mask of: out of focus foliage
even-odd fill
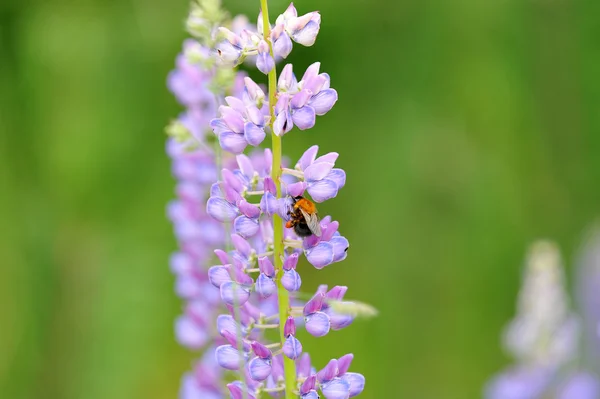
[[[393,390],[398,398],[462,399],[479,397],[485,380],[509,361],[499,346],[499,331],[513,313],[524,249],[536,237],[556,239],[569,260],[583,230],[600,211],[600,19],[600,3],[594,0],[418,1],[296,1],[300,12],[318,9],[323,16],[322,31],[313,49],[296,48],[291,58],[299,71],[318,59],[341,97],[332,112],[310,131],[286,134],[283,149],[293,160],[312,143],[341,154],[337,164],[348,172],[347,186],[319,212],[334,215],[351,244],[348,259],[339,267],[318,271],[304,268],[305,289],[333,281],[351,286],[348,296],[373,304],[380,311],[377,318],[309,344],[306,348],[322,364],[351,347],[356,356],[353,367],[368,377],[364,398],[381,398]],[[164,85],[185,34],[183,24],[188,7],[187,1],[4,0],[0,8],[0,398],[25,399],[173,398],[193,356],[173,342],[172,323],[180,307],[166,261],[175,244],[163,210],[174,189],[164,148],[163,126],[181,110]],[[259,1],[226,1],[232,12],[245,12],[254,21]],[[274,14],[288,6],[282,1],[271,1]]]

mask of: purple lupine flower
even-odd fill
[[[289,186],[288,190],[291,196],[302,196],[306,189],[313,200],[318,203],[335,197],[340,189],[344,187],[346,180],[346,174],[342,169],[334,168],[338,155],[337,153],[331,152],[317,158],[318,146],[315,145],[306,150],[299,160],[295,167],[296,171],[301,172],[302,180]]]
[[[278,81],[278,100],[275,106],[275,112],[276,118],[273,127],[274,134],[281,136],[290,131],[295,125],[301,130],[312,128],[315,124],[316,116],[326,114],[333,106],[338,98],[337,92],[330,88],[330,78],[328,74],[324,73],[319,74],[320,63],[317,62],[308,67],[301,81],[297,81],[293,73],[291,64],[287,64],[283,69]]]
[[[265,130],[265,120],[267,117],[264,110],[269,108],[264,105],[259,106],[260,93],[256,93],[255,101],[244,100],[231,96],[225,98],[227,105],[223,105],[219,107],[219,118],[213,119],[210,124],[214,132],[218,137],[221,147],[226,151],[236,154],[241,154],[248,145],[256,146],[263,142],[266,135]],[[252,81],[248,78],[246,81],[246,93],[257,92]],[[249,94],[247,98],[251,98]]]

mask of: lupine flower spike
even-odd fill
[[[276,397],[314,399],[322,395],[327,399],[345,399],[359,395],[366,385],[363,375],[348,371],[354,355],[348,354],[331,361],[317,372],[297,335],[299,327],[318,338],[348,326],[369,306],[343,299],[348,287],[321,285],[310,300],[303,302],[297,294],[302,287],[300,271],[304,259],[318,269],[346,259],[350,242],[339,233],[340,223],[329,216],[319,218],[315,204],[334,199],[346,183],[346,173],[335,165],[339,154],[332,152],[317,157],[318,146],[309,147],[296,163],[290,164],[282,155],[282,137],[295,129],[306,130],[315,126],[317,117],[330,112],[338,99],[338,92],[330,86],[330,77],[316,61],[297,79],[290,63],[282,68],[278,80],[276,62],[289,56],[295,42],[307,47],[314,44],[321,25],[321,15],[315,11],[299,15],[292,3],[271,25],[266,0],[262,0],[256,26],[239,16],[226,24],[217,0],[198,0],[188,20],[188,28],[197,41],[187,41],[168,84],[187,111],[167,129],[170,134],[169,151],[174,161],[174,173],[180,180],[177,191],[179,199],[168,208],[182,249],[172,258],[178,293],[187,301],[184,314],[177,322],[178,337],[182,343],[195,349],[208,348],[193,372],[184,377],[180,397],[192,399]],[[269,78],[267,88],[234,69],[246,60]],[[261,146],[268,133],[271,137],[272,149],[247,149]],[[220,371],[208,370],[211,360],[220,366]],[[233,374],[233,383],[224,383],[225,374]],[[275,340],[269,330],[280,331]]]
[[[539,242],[532,246],[525,270],[523,286],[519,296],[517,315],[509,325],[504,336],[504,344],[516,361],[514,365],[490,380],[485,389],[485,398],[490,399],[539,399],[549,397],[560,399],[592,399],[600,397],[600,379],[598,379],[598,363],[580,358],[580,353],[577,349],[580,344],[581,332],[581,317],[571,310],[564,285],[563,271],[556,246],[548,242]],[[588,290],[593,284],[594,298],[600,288],[600,281],[594,277],[600,269],[600,262],[594,257],[598,250],[600,241],[596,241],[594,245],[585,251],[580,270],[586,277],[582,291],[585,298]],[[593,333],[589,335],[593,345],[598,346],[600,339]]]

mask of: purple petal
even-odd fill
[[[299,256],[298,253],[293,253],[286,257],[283,265],[283,269],[287,271],[288,270],[295,269],[298,261]]]
[[[314,160],[314,163],[323,162],[327,162],[335,164],[336,160],[338,159],[339,155],[337,152],[330,152],[320,156]]]
[[[222,266],[214,266],[208,269],[208,276],[210,283],[214,285],[215,287],[220,288],[222,284],[232,281],[230,273],[228,267]]]
[[[240,306],[247,302],[250,296],[250,292],[249,289],[239,284],[232,282],[226,282],[221,285],[220,289],[221,297],[224,303],[234,306]]]
[[[234,231],[241,236],[245,238],[251,237],[255,235],[259,230],[259,226],[258,219],[254,218],[249,218],[245,216],[238,216],[234,221]]]
[[[300,289],[302,281],[300,275],[293,269],[289,270],[285,270],[281,278],[281,284],[287,291],[292,292],[298,291]]]
[[[257,357],[265,359],[267,358],[271,358],[272,354],[270,350],[265,346],[259,342],[258,341],[254,341],[251,345],[254,352]]]
[[[314,374],[305,379],[305,380],[302,384],[300,389],[300,393],[303,395],[310,392],[310,391],[314,391],[314,390],[316,386],[316,374],[315,376]]]
[[[276,188],[274,181],[272,180],[270,176],[266,176],[263,181],[264,191],[267,192],[272,193],[270,194],[276,195],[277,191]]]
[[[233,334],[237,334],[238,332],[239,326],[232,315],[222,314],[217,317],[217,330],[221,336],[223,331],[227,331]]]
[[[293,317],[289,316],[284,326],[284,336],[293,335],[297,334],[296,333],[296,329],[295,322]]]
[[[316,246],[309,249],[305,250],[305,254],[307,259],[312,265],[318,269],[321,269],[326,266],[332,263],[334,259],[334,254],[333,245],[327,242],[319,242]]]
[[[331,311],[331,309],[328,309],[328,314],[330,318],[331,329],[335,331],[340,330],[347,327],[353,323],[354,317],[350,315],[346,314],[341,314]]]
[[[344,260],[347,256],[347,251],[349,247],[349,241],[344,237],[339,235],[334,237],[329,241],[333,246],[333,251],[334,255],[333,262],[338,262]]]
[[[323,74],[318,76],[313,77],[304,83],[303,88],[310,91],[313,95],[315,95],[319,93],[323,88],[327,82],[327,77]]]
[[[256,381],[263,381],[267,379],[271,373],[272,368],[271,367],[271,359],[263,359],[259,357],[255,357],[249,362],[248,367],[251,378]]]
[[[213,131],[216,135],[220,135],[222,133],[228,131],[232,131],[222,118],[215,118],[210,121],[210,125]]]
[[[219,143],[222,149],[229,152],[236,154],[241,154],[244,150],[248,144],[243,134],[240,134],[229,131],[225,131],[219,135]]]
[[[303,314],[306,316],[321,310],[323,305],[323,301],[325,297],[325,294],[319,292],[310,299],[305,305],[303,309]]]
[[[551,381],[552,374],[545,369],[537,368],[524,368],[518,368],[510,369],[496,376],[490,381],[486,387],[484,395],[486,399],[535,399],[542,395]]]
[[[334,89],[326,89],[321,91],[310,99],[309,104],[314,108],[316,115],[323,115],[330,111],[333,106],[337,101],[338,97],[337,91]]]
[[[292,114],[292,119],[294,124],[301,130],[305,130],[314,127],[316,119],[315,111],[312,107],[307,105],[299,109],[294,110]]]
[[[300,168],[303,172],[306,168],[314,162],[319,148],[317,145],[313,145],[303,153],[297,164]]]
[[[176,336],[178,341],[183,345],[189,348],[198,349],[205,345],[208,339],[208,334],[206,330],[194,322],[192,318],[184,315],[178,318],[175,325]]]
[[[301,396],[301,399],[320,399],[320,397],[316,391],[315,390],[311,390],[305,394]]]
[[[234,220],[238,213],[238,208],[234,205],[222,198],[211,197],[207,202],[207,213],[215,219],[221,222],[228,222]]]
[[[261,273],[257,279],[255,289],[256,287],[256,291],[261,297],[266,298],[270,296],[277,291],[276,285],[272,278],[269,277],[262,273]]]
[[[331,171],[326,177],[326,179],[331,180],[335,182],[338,188],[338,190],[345,186],[346,178],[346,174],[344,170],[337,168],[335,168],[331,170]]]
[[[252,251],[252,246],[241,236],[236,234],[232,234],[231,237],[232,242],[236,250],[246,258],[247,258],[251,255]]]
[[[267,256],[263,256],[263,257],[258,258],[258,263],[260,271],[266,275],[266,276],[273,277],[275,273],[275,269],[272,263],[268,257]]]
[[[185,253],[178,252],[171,255],[170,260],[170,267],[172,272],[176,274],[186,273],[194,269],[193,260],[190,256]]]
[[[309,315],[305,317],[305,327],[308,333],[316,337],[321,337],[326,335],[330,330],[330,320],[328,315],[322,312],[317,312]]]
[[[298,377],[309,377],[311,373],[311,362],[310,357],[308,353],[303,353],[296,363]]]
[[[354,397],[360,394],[364,390],[365,382],[365,378],[362,374],[356,373],[345,373],[341,378],[348,383],[350,387],[349,390],[349,397]],[[577,398],[573,396],[569,398]]]
[[[269,53],[264,53],[260,54],[260,52],[256,58],[256,63],[257,69],[266,75],[274,68],[275,64],[274,60],[273,59],[270,55]]]
[[[231,107],[237,113],[237,117],[241,117],[245,112],[245,105],[242,100],[238,99],[237,97],[231,96],[226,96],[225,100],[229,107]]]
[[[305,180],[309,182],[309,183],[321,180],[327,176],[333,168],[334,164],[329,162],[314,162],[304,170],[304,176]]]
[[[288,194],[293,197],[299,196],[303,195],[307,187],[307,183],[303,181],[302,181],[291,184],[289,184],[287,188],[288,188]]]
[[[338,359],[338,376],[340,376],[346,373],[350,366],[352,362],[354,355],[350,353],[343,356]]]
[[[230,345],[222,345],[216,348],[215,355],[218,364],[222,367],[229,370],[238,370],[243,359],[240,353],[237,349]]]
[[[258,84],[256,84],[249,76],[244,78],[245,89],[247,93],[249,98],[252,102],[258,106],[263,102],[265,98],[265,94]]]
[[[258,126],[251,122],[247,122],[244,126],[244,134],[243,136],[248,143],[253,146],[256,146],[263,142],[266,136],[264,129]]]
[[[230,187],[234,190],[239,193],[243,191],[244,187],[244,185],[240,179],[233,172],[228,169],[223,169],[221,170],[221,174],[223,178],[223,179],[227,184]]]
[[[338,189],[336,183],[331,180],[325,179],[310,183],[309,182],[307,189],[312,198],[315,202],[320,203],[332,198],[333,198],[337,195]]]
[[[238,207],[241,212],[241,213],[250,218],[257,218],[260,216],[260,212],[261,212],[259,207],[253,204],[248,203],[246,200],[242,200],[238,203]]]
[[[338,300],[338,301],[342,300],[348,288],[347,286],[334,286],[333,288],[326,293],[326,298],[329,299]]]
[[[279,76],[278,83],[278,91],[286,92],[292,90],[297,84],[295,76],[293,73],[293,68],[292,64],[286,64],[282,70]]]
[[[560,388],[556,399],[597,399],[600,395],[600,383],[597,378],[590,374],[581,372],[572,376]]]
[[[241,154],[236,156],[236,160],[239,167],[244,176],[248,178],[252,178],[255,172],[251,159],[246,155],[245,154]]]
[[[318,372],[316,376],[318,381],[322,384],[332,380],[338,375],[338,361],[335,359],[331,359],[325,367]]]
[[[320,24],[314,21],[310,21],[309,23],[305,25],[303,29],[296,30],[291,34],[291,38],[296,42],[305,46],[312,46],[315,41],[320,28]]]
[[[349,382],[340,378],[336,378],[331,381],[321,386],[321,390],[326,399],[348,399],[350,391],[350,386]]]
[[[276,135],[281,136],[290,131],[294,127],[292,116],[290,112],[286,108],[277,115],[273,127],[273,131]]]
[[[301,355],[302,351],[302,345],[298,339],[294,335],[289,335],[286,339],[282,348],[284,355],[293,360],[297,359]]]
[[[265,40],[261,40],[257,47],[258,51],[258,55],[256,60],[256,64],[258,69],[265,74],[268,74],[274,67],[275,63],[273,59],[269,53],[269,46]]]
[[[237,134],[243,133],[244,127],[244,121],[243,117],[240,112],[237,111],[231,107],[227,106],[219,106],[219,112],[223,121],[229,126],[230,130]]]
[[[311,92],[305,88],[304,87],[301,91],[293,95],[290,102],[292,108],[298,109],[304,107],[309,100],[312,96]]]
[[[244,396],[247,391],[247,390],[244,386],[240,381],[236,381],[233,383],[227,384],[232,399],[248,399],[248,396],[251,398],[254,398],[254,396],[249,394],[246,396]],[[197,397],[199,398],[193,398],[196,399],[205,399],[203,398]],[[224,397],[221,395],[219,395],[219,399],[220,398]]]
[[[274,42],[273,49],[274,55],[277,57],[286,58],[291,53],[293,45],[292,41],[288,34],[284,30]]]
[[[268,216],[272,216],[274,214],[279,212],[279,201],[271,192],[267,191],[263,196],[260,203],[260,207],[263,212]]]

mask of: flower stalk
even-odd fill
[[[273,221],[274,268],[275,267],[277,290],[279,313],[280,339],[281,345],[285,343],[284,326],[289,315],[290,303],[289,292],[283,287],[281,279],[283,275],[283,255],[284,251],[283,236],[283,221],[278,214],[273,214]],[[277,194],[276,198],[281,198],[281,178],[282,170],[281,166],[282,152],[282,138],[274,133],[274,128],[275,114],[274,110],[276,102],[277,82],[277,74],[275,66],[268,74],[269,116],[270,114],[269,126],[271,130],[272,150],[272,154],[273,158],[271,170],[271,178],[275,185]],[[296,367],[294,361],[284,356],[285,399],[293,399],[298,396],[293,392],[296,390]],[[274,59],[273,44],[270,38],[270,24],[267,0],[261,0],[261,5],[263,24],[263,35],[269,47],[270,56]]]

